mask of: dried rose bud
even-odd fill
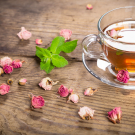
[[[91,4],[87,4],[86,8],[89,10],[93,9],[93,6]]]
[[[118,36],[117,31],[113,29],[110,31],[110,36],[113,37],[113,38]]]
[[[21,60],[17,59],[15,60],[10,64],[14,67],[12,68],[18,68],[22,67],[22,63],[25,61],[19,61]]]
[[[68,101],[66,102],[71,101],[74,103],[78,103],[79,99],[79,96],[77,94],[71,93],[69,97],[68,96]]]
[[[125,83],[127,83],[130,77],[129,78],[129,74],[127,70],[120,70],[119,72],[118,70],[117,79],[119,81]]]
[[[46,90],[51,90],[52,86],[58,83],[58,81],[54,82],[53,81],[53,80],[48,77],[44,78],[43,78],[39,84],[39,86]]]
[[[37,45],[41,45],[42,44],[42,40],[40,39],[36,39],[36,41],[35,41]]]
[[[112,111],[108,112],[108,116],[109,120],[113,122],[114,124],[119,123],[120,123],[120,122],[122,115],[122,111],[120,109],[122,108],[118,107],[115,107]]]
[[[22,77],[19,81],[20,86],[21,85],[25,85],[27,83],[27,79],[23,78]]]
[[[82,107],[83,108],[80,107],[79,113],[78,111],[79,116],[83,119],[85,119],[89,120],[90,118],[93,119],[94,111],[96,110],[93,110],[90,108],[86,106]]]
[[[3,69],[1,67],[0,69],[0,75],[3,75],[4,73]]]
[[[12,85],[13,81],[12,79],[8,79],[7,82],[7,84]]]
[[[10,88],[10,86],[4,83],[0,85],[0,94],[3,95],[7,94],[9,92]]]
[[[0,59],[0,66],[2,66],[2,67],[6,65],[10,65],[12,63],[12,59],[9,57],[7,56]]]
[[[84,92],[84,95],[89,96],[93,95],[95,93],[93,92],[99,91],[97,89],[93,89],[91,87],[87,88]]]
[[[67,97],[69,93],[68,89],[63,85],[61,85],[58,90],[58,94],[62,97]]]
[[[21,31],[17,34],[20,39],[28,40],[31,36],[32,35],[31,32],[27,31],[24,27],[21,27]]]
[[[13,66],[9,65],[4,65],[3,69],[6,74],[10,74],[13,70]]]
[[[70,38],[72,34],[72,31],[68,29],[63,29],[60,31],[60,35],[64,37],[66,42],[67,41],[70,39]]]
[[[45,102],[42,96],[36,96],[32,95],[31,104],[32,107],[35,108],[40,108],[44,106],[45,104]]]

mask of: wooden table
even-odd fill
[[[134,5],[135,7],[135,0],[88,0],[33,0],[0,0],[0,58],[7,56],[11,57],[13,59],[18,58],[26,61],[21,68],[14,70],[12,74],[5,74],[4,77],[0,77],[0,83],[5,83],[9,78],[13,78],[14,82],[10,90],[11,92],[3,96],[0,96],[0,135],[62,135],[103,135],[135,135],[135,91],[121,89],[110,86],[101,82],[88,73],[83,64],[81,56],[82,54],[81,42],[85,35],[90,34],[97,34],[97,24],[98,20],[103,14],[112,9],[119,7]],[[78,39],[78,46],[72,53],[68,54],[61,53],[70,63],[64,68],[56,68],[49,74],[44,73],[46,72],[40,70],[39,60],[35,55],[35,39],[40,38],[44,41],[41,47],[47,48],[55,37],[58,36],[61,29],[70,29],[73,31],[72,40]],[[66,98],[58,98],[57,91],[61,84],[62,84],[68,88],[71,86],[80,97],[79,103],[75,104],[71,102],[66,103]],[[112,124],[107,118],[107,112],[118,106],[122,108],[123,115],[121,124]],[[29,92],[35,95],[42,95],[46,102],[45,106],[41,109],[30,110],[30,100],[28,96]],[[78,114],[79,107],[87,106],[95,110],[94,119],[92,120],[82,120]],[[53,87],[51,91],[45,91],[37,85],[44,77],[49,77],[55,81],[59,81],[59,83]],[[16,35],[22,26],[23,26],[28,30],[32,32],[32,37],[27,41],[20,41]],[[93,96],[89,97],[84,96],[83,93],[86,87],[91,87],[100,89]],[[18,85],[18,80],[21,78],[27,78],[28,82],[27,85],[23,86]],[[89,3],[93,5],[93,10],[86,10],[86,5]]]

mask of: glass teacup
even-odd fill
[[[93,59],[94,58],[103,58],[103,59],[108,61],[114,66],[116,70],[119,70],[124,69],[129,71],[130,72],[135,72],[135,8],[134,6],[131,6],[127,7],[123,7],[112,10],[104,14],[99,20],[97,25],[99,34],[98,35],[92,34],[88,35],[83,39],[82,44],[84,52],[86,55]],[[92,46],[94,48],[93,46],[96,46],[96,42],[98,42],[102,45],[101,46],[103,52],[102,54],[99,50],[99,53],[92,51],[91,50]],[[112,32],[112,30],[115,30],[116,34],[113,38],[113,36],[108,34],[108,32]]]

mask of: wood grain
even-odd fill
[[[10,90],[11,92],[3,96],[0,96],[0,135],[77,135],[90,135],[88,134],[97,135],[135,135],[134,125],[135,127],[135,103],[135,91],[121,89],[106,85],[89,74],[85,68],[81,60],[81,54],[82,50],[81,46],[81,42],[85,35],[90,34],[98,34],[97,27],[97,22],[101,15],[110,10],[121,6],[135,5],[135,0],[116,0],[112,1],[104,0],[101,1],[97,0],[83,1],[79,0],[53,0],[49,1],[45,0],[29,0],[25,1],[17,0],[19,1],[9,0],[0,0],[0,58],[8,55],[13,59],[18,59],[25,60],[21,69],[14,69],[13,73],[9,75],[5,74],[4,77],[0,77],[0,84],[5,83],[10,78],[12,78],[14,82]],[[48,47],[53,39],[55,37],[59,35],[59,31],[65,28],[71,29],[73,32],[72,39],[78,39],[78,45],[74,52],[67,54],[62,53],[62,55],[68,59],[69,63],[65,68],[56,68],[48,75],[43,71],[41,71],[39,65],[40,61],[35,55],[35,39],[39,38],[43,39],[43,43],[40,47]],[[66,103],[66,98],[59,98],[57,92],[61,84],[62,84],[68,88],[71,87],[80,97],[79,103],[75,104],[71,102]],[[107,118],[107,112],[112,110],[115,107],[119,107],[120,105],[123,114],[121,124],[112,124]],[[30,100],[28,96],[31,93],[42,96],[45,100],[45,106],[41,109],[36,109],[34,110],[30,109]],[[95,110],[94,119],[89,121],[81,119],[78,114],[79,108],[84,106],[87,106]],[[49,77],[55,81],[59,81],[59,83],[53,87],[51,91],[46,91],[39,87],[38,85],[42,78]],[[16,35],[22,26],[32,32],[32,38],[27,41],[20,41]],[[93,96],[89,97],[84,96],[83,93],[86,87],[98,88],[98,91]],[[25,86],[18,85],[18,80],[21,78],[27,78],[28,82]],[[89,3],[93,5],[93,10],[86,10],[86,4]]]

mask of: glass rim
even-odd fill
[[[107,12],[101,16],[97,24],[98,29],[99,33],[100,33],[106,38],[113,41],[124,44],[135,44],[135,43],[131,43],[120,41],[119,41],[116,39],[106,36],[102,30],[100,26],[100,23],[104,17],[105,16],[111,12],[117,10],[126,8],[124,9],[128,8],[126,9],[131,8],[135,8],[135,6],[127,6],[125,7],[121,7],[113,9]]]

